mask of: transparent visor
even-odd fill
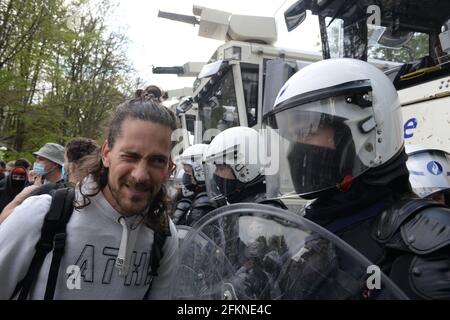
[[[213,161],[206,161],[203,165],[203,170],[205,174],[205,183],[207,192],[209,197],[211,201],[216,201],[220,202],[224,200],[227,192],[225,184],[226,184],[226,180],[220,179],[217,174],[219,170],[227,170],[232,172],[231,168],[223,164],[216,165]]]
[[[186,171],[182,168],[181,168],[176,175],[176,176],[171,185],[171,187],[172,187],[178,190],[181,190],[183,196],[185,197],[189,197],[193,195],[193,192],[187,189],[184,183],[183,177],[185,176]]]
[[[450,155],[439,151],[430,151],[426,152],[410,155],[408,159],[407,164],[410,176],[410,182],[413,189],[416,194],[423,198],[438,192],[442,192],[450,189]]]
[[[195,184],[198,183],[202,183],[206,180],[205,179],[203,168],[203,164],[201,160],[196,160],[198,161],[182,162],[182,164],[183,168],[186,174],[190,175],[195,180],[191,182]]]
[[[183,176],[185,173],[185,171],[182,167],[176,174],[175,178],[173,180],[173,187],[180,189],[184,186],[183,183]]]
[[[266,175],[268,197],[287,196],[303,196],[333,188],[347,188],[352,179],[361,175],[374,164],[376,157],[376,128],[372,107],[363,108],[357,105],[347,102],[346,97],[333,97],[282,110],[269,116],[265,120],[265,132],[272,137],[266,140],[275,140],[278,145],[279,153],[270,155],[272,162],[278,160],[277,166],[279,170]]]
[[[191,231],[184,235],[180,253],[179,263],[171,287],[171,299],[202,300],[243,300],[364,299],[402,299],[407,298],[378,268],[342,240],[313,223],[291,212],[268,206],[255,204],[236,204],[214,210],[196,223]]]

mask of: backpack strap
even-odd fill
[[[143,300],[147,300],[151,289],[154,277],[158,275],[157,271],[160,265],[160,262],[163,256],[163,247],[165,243],[167,237],[170,236],[170,229],[168,235],[167,232],[162,232],[154,231],[154,239],[150,255],[150,259],[151,267],[150,274],[151,276],[149,285],[144,295]]]
[[[49,273],[45,295],[44,300],[53,300],[58,274],[59,269],[62,257],[64,253],[65,246],[66,232],[66,226],[73,212],[73,203],[75,195],[74,189],[70,188],[66,188],[55,191],[55,198],[57,195],[64,198],[64,203],[62,208],[56,208],[61,211],[59,211],[59,217],[54,218],[59,218],[57,221],[57,225],[55,229],[56,232],[53,237],[53,255]]]
[[[39,273],[46,256],[55,247],[52,260],[44,299],[53,299],[57,276],[61,259],[64,252],[66,234],[65,229],[66,225],[69,220],[73,210],[74,190],[67,188],[64,189],[56,190],[53,196],[49,211],[46,215],[41,231],[41,236],[35,247],[35,253],[33,257],[29,268],[25,276],[17,285],[11,298],[12,299],[20,292],[18,300],[26,300]]]

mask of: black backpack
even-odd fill
[[[53,250],[53,254],[44,298],[46,300],[53,300],[61,259],[64,253],[66,234],[66,226],[73,212],[73,203],[75,196],[75,192],[73,188],[64,188],[51,191],[52,199],[50,208],[45,218],[41,231],[41,236],[35,247],[35,252],[26,275],[17,285],[10,299],[14,299],[19,293],[18,300],[26,300],[39,273],[45,258],[49,252]],[[143,298],[145,300],[148,298],[154,277],[158,275],[157,270],[163,255],[163,248],[167,235],[163,233],[155,231],[151,254],[151,277],[149,286]]]

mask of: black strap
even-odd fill
[[[375,204],[367,208],[356,214],[338,219],[333,222],[329,224],[324,226],[324,228],[335,234],[340,232],[342,230],[350,227],[355,224],[357,224],[368,219],[378,216],[385,208],[386,204],[382,201]]]
[[[45,218],[41,231],[41,237],[35,247],[35,253],[33,257],[29,268],[26,275],[17,285],[11,298],[12,299],[20,292],[18,300],[26,300],[39,273],[46,256],[55,247],[55,249],[52,261],[45,295],[45,299],[52,299],[53,297],[56,284],[57,275],[62,255],[63,255],[65,242],[65,227],[71,216],[73,209],[74,189],[65,188],[56,191],[53,196],[50,208]]]
[[[16,296],[19,291],[20,293],[18,300],[26,300],[31,289],[33,283],[47,254],[52,248],[46,248],[47,244],[42,242],[36,246],[36,250],[31,262],[30,266],[26,275],[18,284],[15,289],[11,298],[12,300]]]
[[[71,216],[73,211],[74,189],[65,188],[67,189],[61,189],[61,193],[57,196],[63,197],[64,203],[62,212],[60,211],[60,216],[58,222],[57,229],[57,233],[54,234],[53,241],[53,255],[49,273],[45,295],[44,300],[53,300],[58,274],[59,269],[62,257],[64,253],[65,246],[66,232],[66,226]],[[57,195],[59,190],[55,192],[55,198]]]
[[[151,253],[151,262],[150,260],[151,266],[150,274],[151,276],[149,285],[144,295],[143,300],[147,300],[151,289],[154,277],[158,275],[157,271],[160,265],[160,262],[163,256],[163,248],[167,235],[164,233],[154,231],[154,240],[152,246]]]

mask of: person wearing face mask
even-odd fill
[[[0,189],[0,212],[24,189],[27,184],[27,171],[25,167],[17,166],[12,170],[11,174],[6,177],[6,182],[4,188]]]
[[[203,216],[207,213],[217,208],[218,204],[210,200],[206,191],[205,176],[202,162],[204,153],[209,146],[205,144],[197,144],[187,148],[180,157],[180,161],[183,166],[182,184],[186,190],[182,190],[184,196],[177,203],[173,215],[174,223],[181,225],[186,225],[191,226]]]
[[[64,147],[58,144],[54,143],[47,143],[41,148],[36,152],[32,154],[37,158],[33,165],[33,173],[38,176],[42,178],[42,184],[51,183],[58,183],[63,182],[62,172],[62,168],[64,164]]]
[[[228,203],[241,203],[246,202],[255,203],[268,204],[278,207],[285,208],[281,201],[266,198],[266,184],[263,169],[258,158],[260,154],[258,150],[260,143],[258,132],[254,129],[246,127],[234,127],[225,130],[218,134],[211,142],[205,154],[205,166],[207,173],[207,187],[210,197],[214,199],[221,198],[225,198]]]
[[[442,204],[417,197],[411,188],[404,144],[403,123],[400,103],[397,91],[387,76],[377,68],[363,61],[351,59],[330,59],[314,63],[302,69],[290,78],[281,89],[270,112],[263,116],[263,122],[267,130],[273,130],[280,138],[280,150],[277,161],[281,164],[279,172],[267,181],[271,196],[299,197],[313,201],[305,208],[305,217],[335,234],[352,246],[379,268],[411,299],[450,299],[450,289],[449,247],[450,241],[450,211]],[[370,287],[363,292],[370,293]]]
[[[42,178],[39,176],[34,179],[34,183],[32,185],[28,185],[1,211],[0,209],[0,224],[11,214],[14,209],[30,196],[46,194],[52,194],[55,190],[66,187],[74,187],[80,180],[79,168],[88,155],[93,155],[99,151],[99,147],[95,141],[85,138],[76,138],[69,141],[65,147],[64,160],[64,165],[62,168],[62,172],[63,180],[56,183],[41,183]],[[16,161],[16,165],[23,164],[24,168],[28,165],[23,158]]]
[[[248,127],[233,127],[220,132],[211,142],[204,156],[207,189],[211,199],[225,199],[229,204],[243,203],[262,204],[279,208],[286,209],[286,207],[280,200],[267,198],[264,169],[259,158],[264,154],[260,150],[263,141],[256,130]],[[239,238],[239,231],[235,228],[239,226],[239,216],[228,216],[204,231],[221,248],[224,239],[228,239],[224,249],[229,260],[237,268],[236,274],[230,279],[240,298],[251,299],[258,297],[265,299],[269,299],[268,283],[275,280],[268,276],[267,264],[262,261],[268,261],[273,253],[269,253],[265,239],[261,238],[246,243]]]
[[[6,178],[11,172],[14,169],[15,165],[15,161],[8,161],[10,162],[6,163],[4,172],[4,176],[1,180],[0,178],[0,189],[5,188],[6,182]]]

